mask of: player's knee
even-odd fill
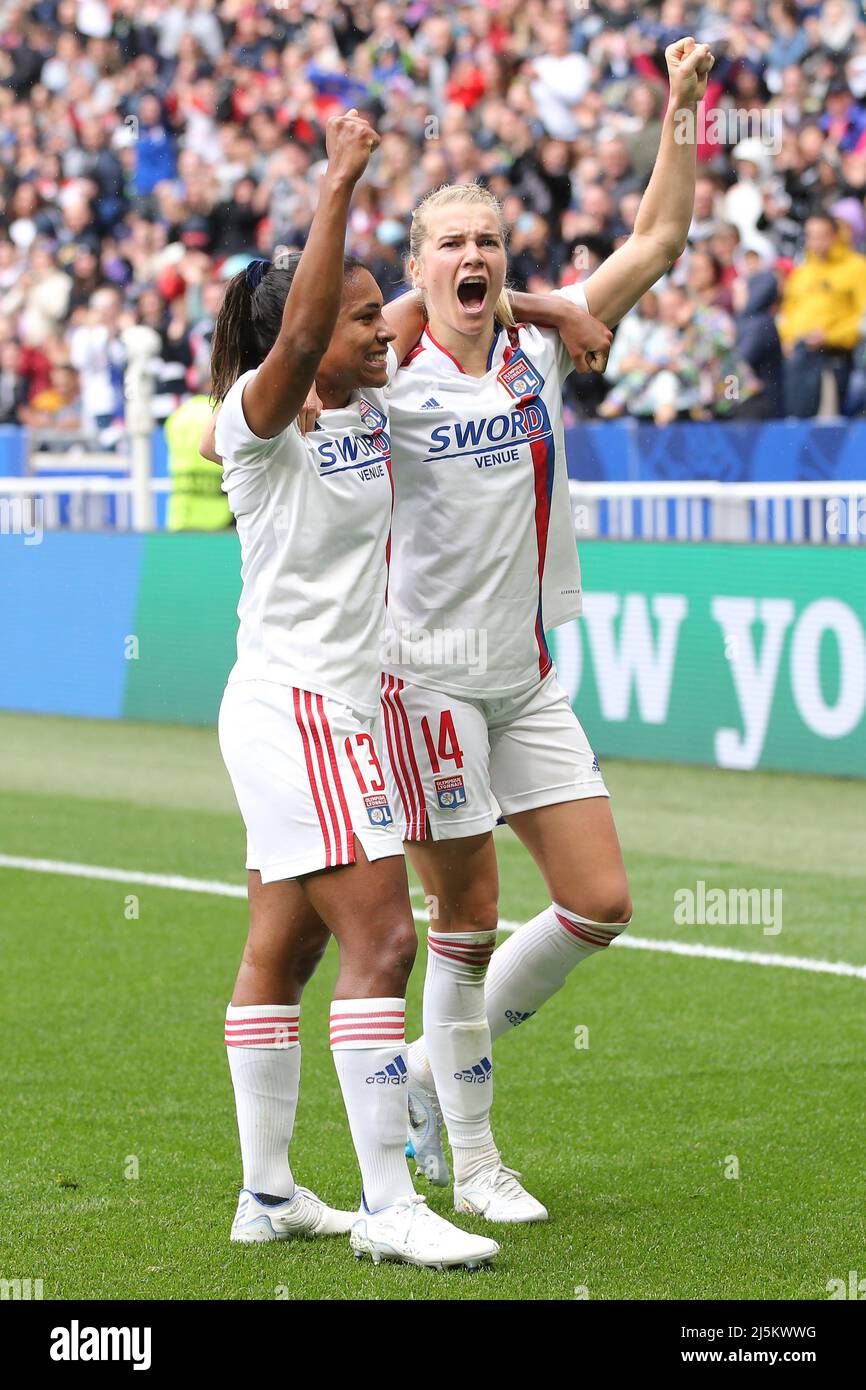
[[[433,930],[466,932],[477,931],[496,931],[498,926],[499,909],[498,898],[495,893],[480,892],[449,903],[433,900],[430,906],[430,925]]]
[[[391,926],[387,939],[387,954],[395,969],[404,971],[407,980],[414,964],[418,944],[416,927],[412,915],[405,915]]]
[[[595,885],[592,891],[573,894],[574,906],[567,902],[561,903],[577,915],[594,922],[609,925],[627,925],[631,920],[633,913],[633,904],[627,883],[624,879]]]
[[[411,914],[400,913],[379,924],[364,943],[364,950],[370,971],[378,981],[377,989],[384,995],[402,995],[413,966],[417,950],[417,934]]]
[[[606,897],[602,905],[602,914],[596,920],[609,925],[627,925],[631,921],[633,913],[633,905],[628,886],[624,884],[622,888],[612,893]]]

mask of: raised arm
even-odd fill
[[[318,207],[283,310],[281,331],[259,370],[243,390],[243,411],[250,429],[263,440],[277,436],[294,420],[303,405],[321,359],[327,349],[338,318],[344,279],[342,271],[348,212],[354,187],[379,141],[374,129],[353,110],[328,122],[326,133],[328,166],[320,187]]]
[[[663,124],[660,145],[652,175],[641,202],[632,235],[583,283],[590,312],[612,328],[667,271],[684,252],[694,209],[697,139],[697,109],[706,92],[708,75],[715,61],[707,44],[697,44],[690,36],[668,47],[665,54],[670,78],[671,93]]]

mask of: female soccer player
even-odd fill
[[[466,185],[436,190],[413,215],[409,267],[429,320],[420,342],[403,363],[389,394],[396,480],[389,601],[390,642],[381,691],[393,803],[400,815],[410,857],[436,909],[429,934],[423,1037],[409,1048],[411,1131],[417,1165],[436,1184],[449,1180],[438,1129],[443,1114],[454,1154],[455,1208],[499,1221],[541,1221],[548,1213],[503,1165],[491,1132],[492,1040],[529,1018],[560,988],[573,967],[610,944],[631,921],[632,906],[618,839],[598,763],[555,674],[544,631],[580,614],[580,575],[568,498],[560,387],[573,366],[556,333],[510,322],[509,305],[502,297],[507,264],[501,211],[485,190]],[[611,326],[672,266],[684,248],[694,202],[696,113],[713,61],[708,47],[686,38],[666,50],[671,92],[658,158],[630,239],[580,286],[560,292]],[[492,832],[499,809],[539,866],[552,903],[494,953],[499,878]],[[398,300],[385,311],[392,325],[412,308]]]
[[[230,1237],[240,1243],[348,1232],[355,1254],[437,1266],[487,1263],[499,1251],[496,1242],[461,1231],[430,1211],[414,1190],[404,1154],[406,1128],[405,985],[417,948],[400,839],[394,828],[373,732],[378,709],[380,654],[392,496],[390,451],[385,398],[388,344],[395,337],[383,321],[381,296],[369,271],[342,256],[352,191],[379,140],[368,123],[351,112],[327,124],[328,166],[305,251],[282,267],[258,261],[231,282],[213,334],[213,395],[223,402],[215,425],[215,446],[240,537],[243,587],[239,608],[238,658],[225,691],[219,718],[220,743],[247,829],[250,931],[226,1020],[225,1035],[235,1096],[245,1178]],[[331,1046],[363,1181],[361,1212],[337,1212],[295,1181],[287,1158],[300,1086],[299,1007],[303,989],[331,935],[339,942],[340,969],[330,1013]],[[315,431],[303,436],[292,425],[314,380],[324,408]]]

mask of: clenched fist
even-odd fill
[[[696,104],[705,96],[709,74],[716,60],[707,44],[697,44],[693,37],[686,37],[667,47],[665,54],[670,82],[672,100],[675,106]]]
[[[356,108],[352,108],[344,114],[330,118],[326,126],[326,147],[328,158],[328,175],[355,183],[365,172],[369,159],[379,144],[379,136],[366,118],[359,115]]]

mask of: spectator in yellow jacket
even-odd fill
[[[211,420],[213,411],[209,396],[210,382],[209,377],[199,394],[189,397],[169,415],[164,424],[172,486],[168,509],[167,529],[171,531],[189,530],[214,531],[228,528],[233,520],[226,496],[221,490],[222,468],[200,454],[199,445],[203,432]]]
[[[866,258],[850,248],[848,228],[826,212],[809,217],[805,225],[805,261],[791,272],[785,284],[778,326],[785,356],[785,397],[787,414],[803,418],[815,416],[819,408],[823,371],[829,368],[835,380],[840,404],[844,401],[855,348],[866,305]]]

